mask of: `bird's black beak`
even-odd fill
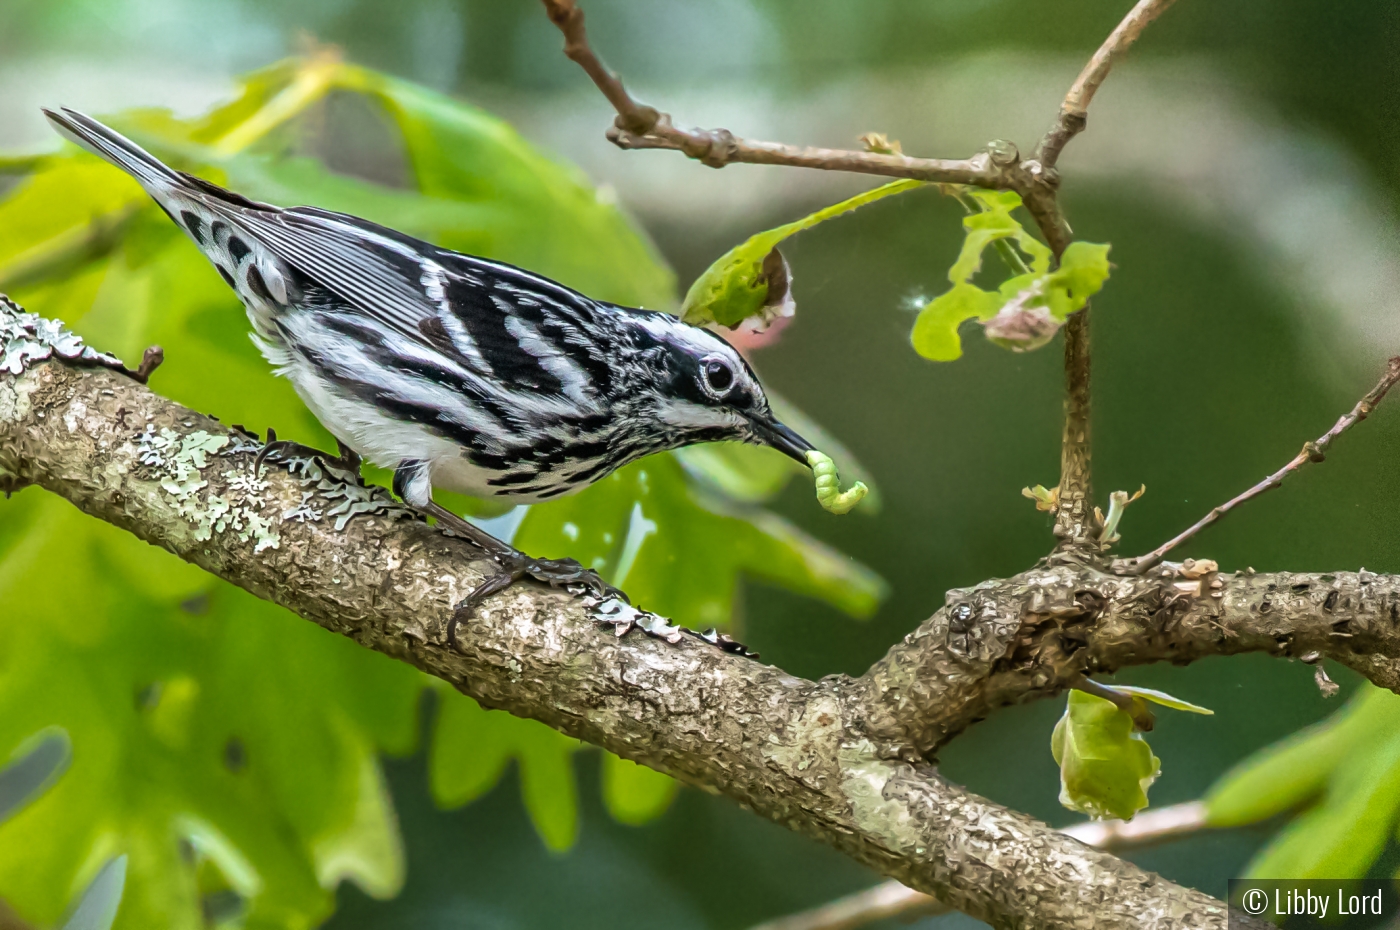
[[[770,418],[756,418],[751,420],[754,433],[760,441],[784,453],[804,465],[810,467],[807,457],[808,452],[815,450],[813,445],[790,428],[783,424]]]

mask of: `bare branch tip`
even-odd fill
[[[150,377],[154,372],[164,361],[164,355],[163,348],[157,344],[147,348],[138,367],[132,374],[133,379],[144,385],[148,383]]]
[[[1160,561],[1165,554],[1215,522],[1237,506],[1281,485],[1284,479],[1307,463],[1325,462],[1327,451],[1334,440],[1350,428],[1367,417],[1400,379],[1400,355],[1388,360],[1386,371],[1376,385],[1369,391],[1323,435],[1304,444],[1301,451],[1281,468],[1236,497],[1212,509],[1209,513],[1187,529],[1152,552],[1126,563],[1133,573],[1140,573]]]

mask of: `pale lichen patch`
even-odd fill
[[[387,490],[376,485],[367,485],[358,480],[358,475],[326,465],[319,457],[294,456],[284,460],[285,466],[290,473],[299,477],[310,490],[300,504],[283,514],[283,519],[294,519],[300,522],[317,522],[324,516],[335,517],[335,529],[341,532],[352,518],[358,515],[381,515],[391,519],[416,517],[413,512],[393,499]],[[329,505],[323,509],[311,506],[312,494]]]
[[[70,434],[78,430],[79,421],[86,417],[88,410],[86,405],[82,400],[76,399],[68,408],[64,413],[63,418],[64,423],[67,430]]]
[[[280,537],[269,520],[257,512],[268,503],[263,496],[269,485],[254,474],[226,468],[221,474],[229,490],[237,495],[210,494],[202,498],[199,493],[210,485],[203,475],[211,456],[219,453],[229,445],[229,437],[196,430],[184,435],[164,426],[158,432],[152,424],[136,437],[138,462],[154,474],[168,500],[195,530],[194,540],[203,541],[232,530],[241,542],[253,541],[255,553],[280,546]]]
[[[0,294],[0,369],[18,377],[32,364],[56,357],[126,371],[122,362],[114,356],[100,352],[84,344],[82,338],[65,327],[61,321],[41,317],[25,311],[5,295]]]
[[[889,796],[888,788],[900,765],[879,759],[875,754],[875,746],[866,739],[842,744],[837,754],[842,779],[839,789],[850,805],[852,819],[859,830],[879,839],[886,848],[902,856],[921,846],[925,832],[911,815],[907,799]]]

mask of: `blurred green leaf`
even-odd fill
[[[546,846],[559,852],[572,846],[578,832],[578,810],[571,758],[580,744],[543,724],[484,709],[474,701],[442,684],[435,688],[440,697],[429,762],[431,788],[435,801],[444,808],[458,807],[478,798],[495,786],[512,758],[518,764],[523,799],[533,825]]]
[[[57,727],[48,727],[20,743],[12,754],[13,758],[0,771],[0,822],[4,821],[47,789],[66,771],[72,756],[71,740],[65,730]]]
[[[4,825],[0,847],[0,886],[14,907],[42,922],[55,923],[79,872],[120,852],[130,856],[130,881],[118,926],[197,927],[200,904],[194,871],[179,851],[181,838],[212,863],[248,902],[249,918],[287,927],[329,913],[335,882],[348,876],[372,893],[393,893],[402,881],[402,855],[378,771],[377,748],[405,752],[413,746],[419,673],[322,631],[226,584],[204,585],[183,609],[176,599],[192,592],[175,585],[159,599],[126,581],[121,568],[147,560],[142,576],[178,567],[174,557],[83,515],[55,497],[25,492],[0,508],[7,530],[26,525],[28,532],[8,533],[0,558],[0,585],[7,607],[0,622],[9,647],[0,662],[0,751],[6,751],[39,726],[63,726],[76,746],[70,775]]]
[[[870,570],[813,539],[775,515],[703,495],[690,486],[674,457],[658,455],[620,470],[578,494],[546,506],[531,507],[513,541],[522,550],[548,557],[570,556],[601,573],[610,583],[626,589],[635,604],[693,627],[730,628],[740,575],[749,575],[824,600],[858,618],[871,615],[883,595],[885,586]]]
[[[73,914],[63,925],[63,930],[110,930],[121,902],[125,882],[127,858],[124,854],[111,860],[104,866],[84,892]]]
[[[671,777],[647,767],[618,757],[610,753],[602,753],[602,788],[604,801],[611,815],[620,822],[631,825],[641,825],[654,819],[667,809],[679,789],[679,783]]]
[[[793,222],[754,235],[719,258],[692,284],[685,297],[681,311],[682,320],[698,325],[716,323],[733,328],[745,320],[761,314],[765,306],[773,303],[769,296],[786,297],[787,275],[782,273],[784,294],[771,296],[769,282],[773,269],[765,270],[765,262],[781,241],[796,233],[867,204],[924,185],[921,181],[900,180],[862,193]]]
[[[0,755],[43,726],[65,727],[75,746],[71,775],[0,827],[0,894],[39,923],[57,921],[78,879],[118,853],[129,856],[129,880],[117,927],[194,928],[211,895],[242,898],[248,927],[306,927],[328,915],[338,881],[351,879],[372,895],[392,895],[403,882],[403,855],[376,753],[410,751],[424,676],[264,604],[33,489],[0,503],[0,634]],[[160,157],[258,199],[344,210],[451,247],[527,266],[605,300],[661,308],[673,302],[673,276],[618,209],[577,171],[539,152],[499,119],[421,88],[321,57],[269,67],[247,78],[242,97],[201,119],[180,121],[161,111],[134,111],[112,120]],[[131,359],[156,342],[167,350],[156,384],[161,393],[222,419],[325,448],[334,442],[254,350],[242,309],[215,270],[125,175],[84,153],[66,152],[25,163],[27,174],[0,202],[0,285],[34,312],[66,320],[92,343]],[[728,473],[703,493],[670,455],[654,457],[576,498],[531,508],[516,542],[534,552],[597,561],[652,606],[696,627],[728,623],[742,573],[869,615],[883,590],[875,575],[774,517],[734,502],[760,500],[781,484],[776,468],[744,453],[690,465],[695,475]],[[566,849],[578,832],[577,800],[571,758],[577,744],[542,725],[483,710],[450,692],[432,732],[432,785],[440,804],[463,804],[495,785],[510,758],[518,760],[524,803],[547,846]],[[411,162],[416,187],[401,190],[334,173],[289,147],[293,122],[331,91],[361,93],[387,111]],[[672,794],[662,776],[632,773],[607,780],[608,806],[630,822],[661,812]],[[197,852],[193,864],[179,853],[182,841]]]
[[[209,895],[238,894],[255,926],[304,927],[329,913],[336,883],[349,878],[372,895],[393,895],[403,880],[403,856],[376,754],[412,749],[419,674],[289,616],[33,490],[0,505],[0,637],[0,753],[45,725],[67,728],[76,748],[72,775],[8,822],[0,835],[0,892],[27,916],[52,924],[78,879],[118,852],[129,855],[130,879],[118,927],[194,927]],[[161,111],[133,111],[113,121],[163,158],[259,199],[348,211],[445,245],[527,266],[614,303],[663,308],[672,301],[673,279],[651,246],[581,173],[542,154],[497,118],[419,87],[320,57],[309,62],[278,64],[246,78],[243,95],[204,118],[182,122]],[[94,344],[132,358],[153,342],[168,350],[157,381],[162,393],[233,422],[327,448],[331,439],[253,348],[241,307],[209,264],[127,176],[84,153],[63,153],[16,164],[28,173],[0,202],[0,282],[32,311],[64,319]],[[744,451],[692,466],[695,475],[729,472],[705,496],[669,456],[653,458],[591,493],[530,510],[517,542],[540,553],[599,559],[652,605],[698,627],[729,622],[741,572],[823,598],[858,616],[872,612],[882,588],[874,574],[764,513],[725,500],[714,488],[748,502],[771,496],[784,479],[768,459]],[[516,758],[525,804],[546,846],[564,850],[578,834],[577,794],[570,759],[578,743],[535,723],[484,710],[447,692],[433,734],[433,791],[440,804],[463,804],[488,790]],[[386,110],[413,166],[414,189],[396,189],[334,173],[288,146],[287,126],[332,91],[357,91]],[[659,813],[674,793],[668,778],[621,767],[604,779],[609,808],[631,823]],[[197,851],[193,867],[178,853],[181,840]]]
[[[1214,826],[1234,826],[1258,822],[1283,813],[1298,812],[1246,867],[1247,876],[1273,878],[1364,877],[1386,847],[1400,820],[1400,696],[1364,683],[1361,692],[1329,719],[1259,751],[1224,775],[1205,796],[1208,822]]]
[[[1160,772],[1160,762],[1141,735],[1134,731],[1132,717],[1108,700],[1073,689],[1068,696],[1066,711],[1054,729],[1052,737],[1052,753],[1061,771],[1060,803],[1067,808],[1084,813],[1095,819],[1130,819],[1148,804],[1146,791]]]
[[[1376,733],[1374,742],[1337,760],[1322,801],[1290,822],[1245,868],[1245,877],[1294,878],[1363,878],[1392,837],[1400,804],[1400,732]]]
[[[771,448],[734,442],[700,444],[677,450],[674,455],[688,472],[733,500],[754,504],[768,502],[778,495],[793,476],[807,470],[791,458]]]
[[[989,341],[1014,351],[1029,351],[1047,343],[1070,314],[1083,308],[1090,297],[1101,289],[1109,274],[1108,246],[1074,241],[1065,250],[1055,271],[1049,270],[1053,253],[1018,222],[1010,212],[1021,205],[1020,196],[1011,191],[958,191],[958,196],[972,212],[964,218],[965,240],[947,275],[952,287],[928,303],[917,317],[910,338],[917,353],[933,361],[951,361],[961,357],[962,349],[958,328],[972,318],[983,324]],[[998,246],[1013,274],[994,291],[986,291],[971,280],[981,270],[983,252],[990,245]],[[1020,254],[1013,251],[1008,243],[1014,243]]]
[[[1400,731],[1400,696],[1365,684],[1359,694],[1327,720],[1292,735],[1253,754],[1217,780],[1205,796],[1208,821],[1215,826],[1227,827],[1257,822],[1300,807],[1319,798],[1340,761],[1376,742],[1378,735]]]

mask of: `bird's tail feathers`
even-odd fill
[[[98,121],[79,112],[65,107],[59,113],[44,107],[43,112],[60,135],[127,172],[148,190],[182,184],[180,176],[134,142]]]

